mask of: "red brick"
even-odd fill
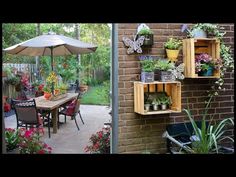
[[[132,61],[134,62],[119,62],[119,68],[139,68],[140,67],[140,63],[138,61],[136,62]]]

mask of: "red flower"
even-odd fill
[[[26,130],[25,135],[26,138],[29,138],[31,136],[32,132],[31,130]]]
[[[45,151],[44,150],[40,150],[36,153],[41,154],[45,154]]]

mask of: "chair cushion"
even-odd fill
[[[40,113],[38,113],[38,121],[40,125],[43,125],[43,120],[42,119],[44,118],[42,118]]]
[[[71,116],[73,115],[75,110],[76,104],[76,99],[75,99],[67,106],[66,111],[66,115]]]

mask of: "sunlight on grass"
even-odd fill
[[[105,88],[102,86],[95,86],[91,87],[90,85],[88,92],[84,94],[81,100],[82,105],[83,104],[100,105],[109,105],[109,102],[106,95],[105,96],[105,92],[101,91]]]

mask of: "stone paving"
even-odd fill
[[[62,124],[58,130],[57,134],[53,134],[51,129],[51,138],[48,138],[48,134],[47,127],[44,128],[45,131],[44,140],[53,149],[52,153],[65,154],[80,154],[85,153],[84,150],[85,146],[89,144],[89,139],[92,134],[100,130],[104,126],[104,122],[108,122],[111,120],[111,116],[109,114],[110,109],[106,106],[86,105],[81,105],[81,114],[83,118],[85,124],[82,124],[81,120],[77,115],[77,121],[79,125],[80,130],[78,131],[74,121],[68,116],[66,124]],[[5,118],[5,128],[16,128],[16,119],[15,115]],[[64,116],[60,116],[60,122],[64,122]]]

